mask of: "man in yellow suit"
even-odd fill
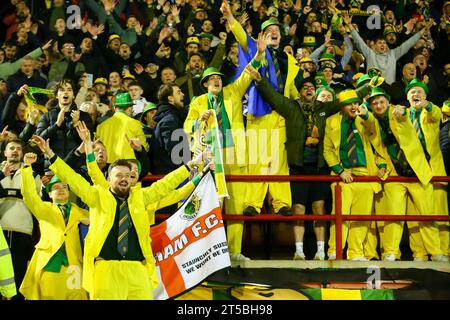
[[[34,180],[31,165],[36,161],[37,157],[35,153],[27,153],[24,157],[24,167],[22,171],[22,193],[24,202],[39,222],[41,237],[37,245],[20,288],[20,292],[29,300],[87,300],[88,296],[86,291],[81,288],[82,270],[82,248],[79,227],[79,223],[88,224],[88,211],[80,208],[74,203],[69,200],[69,192],[68,185],[54,176],[45,188],[53,202],[43,202],[34,186]]]
[[[285,119],[272,109],[262,98],[253,84],[248,91],[249,101],[247,118],[248,146],[248,174],[253,175],[290,175],[287,161],[287,154],[285,146],[286,136]],[[261,72],[278,92],[292,99],[298,99],[298,92],[294,80],[299,70],[296,59],[292,56],[283,52],[280,46],[281,38],[281,24],[275,19],[269,19],[262,24],[261,29],[268,45],[265,51],[265,62]],[[275,212],[284,215],[292,215],[291,206],[291,192],[289,182],[252,182],[252,187],[247,194],[246,198],[244,215],[254,216],[260,212],[266,195],[270,194]],[[242,49],[239,54],[240,66],[244,66],[255,50],[255,40],[248,36],[238,21],[234,19],[229,3],[225,0],[222,4],[221,9],[230,26],[231,30]]]
[[[212,114],[211,109],[215,111],[220,132],[222,136],[223,156],[225,174],[246,175],[247,171],[246,143],[242,107],[242,98],[252,80],[247,71],[243,71],[237,80],[223,88],[223,74],[214,68],[209,68],[204,71],[201,82],[208,92],[198,97],[191,102],[188,115],[184,124],[184,129],[191,138],[197,139],[198,135],[194,134],[203,123],[207,121]],[[246,184],[242,182],[226,183],[230,198],[224,201],[226,214],[242,214],[244,209],[243,205],[246,198]],[[250,259],[241,254],[243,227],[243,222],[227,222],[227,237],[231,260],[243,262]],[[258,40],[258,50],[254,58],[251,62],[252,66],[259,69],[265,45],[261,34]]]
[[[112,163],[119,159],[135,159],[135,154],[133,149],[129,143],[129,139],[133,138],[137,138],[141,141],[143,148],[147,151],[149,150],[149,146],[142,128],[141,122],[132,118],[131,116],[133,108],[133,101],[128,92],[117,94],[115,102],[116,111],[114,115],[105,121],[98,125],[96,133],[97,138],[101,140],[106,148],[108,163]]]
[[[52,164],[50,168],[61,180],[68,183],[72,191],[80,197],[90,208],[90,227],[85,243],[82,287],[88,291],[91,299],[123,300],[128,299],[138,299],[149,300],[153,299],[153,290],[158,284],[154,258],[149,239],[150,221],[145,208],[150,204],[158,201],[174,190],[181,182],[189,176],[190,168],[194,165],[192,161],[169,174],[149,187],[143,188],[131,187],[131,166],[128,160],[118,160],[110,165],[108,177],[109,186],[91,185],[55,155],[46,141],[34,135],[33,139],[41,150],[50,160]],[[90,171],[99,170],[92,149],[92,144],[87,143],[86,148],[87,166]],[[84,135],[88,134],[88,129],[82,129]]]
[[[422,146],[431,168],[433,176],[446,176],[444,163],[439,141],[440,123],[442,113],[440,108],[427,100],[428,86],[424,83],[414,78],[406,87],[407,99],[411,105],[409,116]],[[410,244],[414,257],[414,261],[428,261],[428,254],[435,261],[448,261],[449,235],[448,222],[427,222],[408,222],[408,227],[410,234]],[[434,207],[431,214],[442,215],[448,215],[446,183],[436,181],[433,185],[433,198]],[[436,247],[436,243],[439,243],[439,251]],[[435,231],[438,226],[438,232]]]
[[[333,175],[339,175],[344,183],[341,183],[342,189],[342,214],[371,215],[373,211],[373,202],[374,194],[382,190],[378,182],[367,183],[363,182],[353,182],[353,176],[377,176],[381,177],[385,174],[386,166],[380,141],[375,139],[368,129],[368,124],[373,116],[360,104],[362,101],[354,90],[349,89],[341,92],[338,97],[340,103],[341,111],[328,118],[326,122],[324,142],[324,157],[331,170]],[[348,234],[348,243],[347,260],[365,261],[363,243],[366,237],[370,223],[366,221],[343,222],[342,229],[342,248],[344,248]],[[333,222],[330,229],[329,249],[328,254],[329,260],[336,259],[335,225]],[[335,211],[335,193],[334,188],[335,182],[332,186],[333,202],[333,215]],[[372,147],[378,152],[376,158]]]
[[[382,88],[373,88],[368,101],[375,117],[373,132],[383,143],[383,147],[387,155],[387,175],[417,177],[420,182],[393,182],[385,183],[382,193],[375,206],[375,214],[388,215],[405,215],[407,211],[407,200],[409,196],[417,209],[418,214],[427,215],[433,212],[433,187],[430,181],[433,175],[423,149],[410,118],[410,111],[403,106],[396,106],[389,104],[390,97]],[[401,253],[399,247],[402,236],[404,223],[396,221],[386,221],[379,224],[382,253],[383,261],[394,261],[400,258]],[[430,243],[430,250],[436,254],[440,253],[437,229],[432,230],[423,228],[421,230],[427,238],[435,239],[434,243]]]

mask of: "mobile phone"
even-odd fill
[[[93,85],[93,74],[87,73],[86,76],[87,80],[87,84],[88,88],[91,88]]]

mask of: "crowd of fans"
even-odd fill
[[[46,190],[53,176],[50,159],[45,157],[32,138],[34,134],[48,141],[54,153],[88,179],[84,141],[79,131],[81,125],[95,138],[93,149],[98,166],[106,177],[109,164],[121,159],[133,159],[139,178],[152,174],[168,174],[192,158],[194,136],[200,122],[208,121],[209,113],[202,113],[201,105],[217,111],[225,149],[238,144],[237,136],[228,137],[224,129],[238,129],[257,132],[255,140],[248,140],[244,164],[224,171],[235,174],[339,175],[349,185],[352,177],[345,174],[350,156],[340,164],[330,155],[336,143],[331,125],[342,126],[332,117],[340,108],[356,102],[373,112],[357,111],[358,117],[369,122],[373,114],[380,124],[374,125],[385,147],[385,155],[391,155],[390,138],[396,137],[410,166],[401,170],[392,156],[396,174],[415,176],[433,192],[430,176],[444,176],[450,169],[450,139],[449,135],[450,93],[450,1],[398,0],[377,1],[367,0],[227,0],[9,0],[0,4],[0,16],[3,26],[0,37],[0,141],[2,145],[0,223],[12,253],[16,282],[19,287],[38,238],[36,221],[21,198],[21,170],[26,152],[39,154],[33,165],[36,188],[44,200],[49,200]],[[324,215],[326,205],[333,197],[329,183],[328,182],[230,184],[230,202],[225,201],[224,212],[231,214],[258,215],[267,199],[275,213],[286,215],[312,213]],[[348,234],[347,258],[353,260],[382,259],[392,261],[401,259],[398,248],[404,223],[380,223],[354,222],[343,227]],[[407,142],[398,140],[395,130],[383,124],[384,111],[376,109],[381,95],[396,112],[409,115],[417,104],[438,121],[431,134],[423,123],[418,138],[424,149],[424,162],[432,167],[428,178],[413,165],[406,151]],[[415,260],[448,261],[449,247],[448,223],[411,222],[409,239]],[[424,214],[428,209],[437,214],[448,214],[447,188],[434,184],[435,208],[420,205],[413,188],[406,186],[403,214]],[[318,249],[313,259],[335,258],[334,223],[329,232],[328,254],[325,250],[328,229],[318,221],[313,226]],[[241,254],[242,222],[230,222],[227,228],[231,258],[241,262],[249,259]],[[391,207],[376,196],[367,209],[349,200],[348,211],[354,205],[354,214],[390,213]],[[295,259],[306,259],[303,248],[304,224],[294,224]],[[369,158],[377,151],[377,143],[361,138],[358,143],[366,158],[361,166],[370,170]],[[434,164],[434,151],[427,150],[433,142],[446,168]],[[259,50],[266,50],[264,63],[251,59]],[[353,174],[386,176],[385,161],[374,174]],[[220,79],[220,93],[214,94],[214,87]],[[172,204],[161,211],[168,212],[177,208]],[[242,118],[242,126],[237,126],[236,113]],[[272,129],[264,139],[259,132]],[[261,108],[256,108],[258,98],[264,101]],[[355,187],[351,192],[369,192]],[[269,142],[274,133],[280,140]],[[79,198],[80,207],[89,209]],[[391,234],[398,240],[391,243]],[[256,163],[250,160],[256,153]],[[377,250],[377,238],[382,244]]]

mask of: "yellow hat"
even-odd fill
[[[312,59],[308,57],[304,57],[300,59],[299,63],[307,63],[309,62],[314,63]]]
[[[450,117],[450,100],[448,100],[444,102],[442,109],[442,113],[445,114],[445,115]]]
[[[116,39],[120,39],[120,36],[117,34],[113,34],[111,35],[110,35],[108,39],[108,43],[113,40]]]
[[[194,36],[192,37],[188,37],[186,41],[185,46],[190,45],[188,44],[193,43],[199,45],[200,45],[200,41],[199,41],[198,37]]]
[[[124,80],[130,79],[132,80],[136,80],[135,76],[131,74],[128,74],[124,76],[123,79]]]
[[[350,89],[346,89],[348,90],[341,91],[338,96],[339,104],[339,106],[344,106],[354,102],[362,102],[361,98],[357,95],[356,90]]]

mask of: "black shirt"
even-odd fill
[[[128,232],[128,250],[125,256],[123,256],[119,253],[117,249],[119,228],[119,219],[120,205],[123,201],[127,201],[127,199],[124,200],[113,194],[117,202],[114,221],[113,225],[106,239],[100,252],[99,256],[105,260],[127,260],[140,261],[144,260],[144,258],[139,242],[138,236],[134,225],[130,214],[130,224]]]

